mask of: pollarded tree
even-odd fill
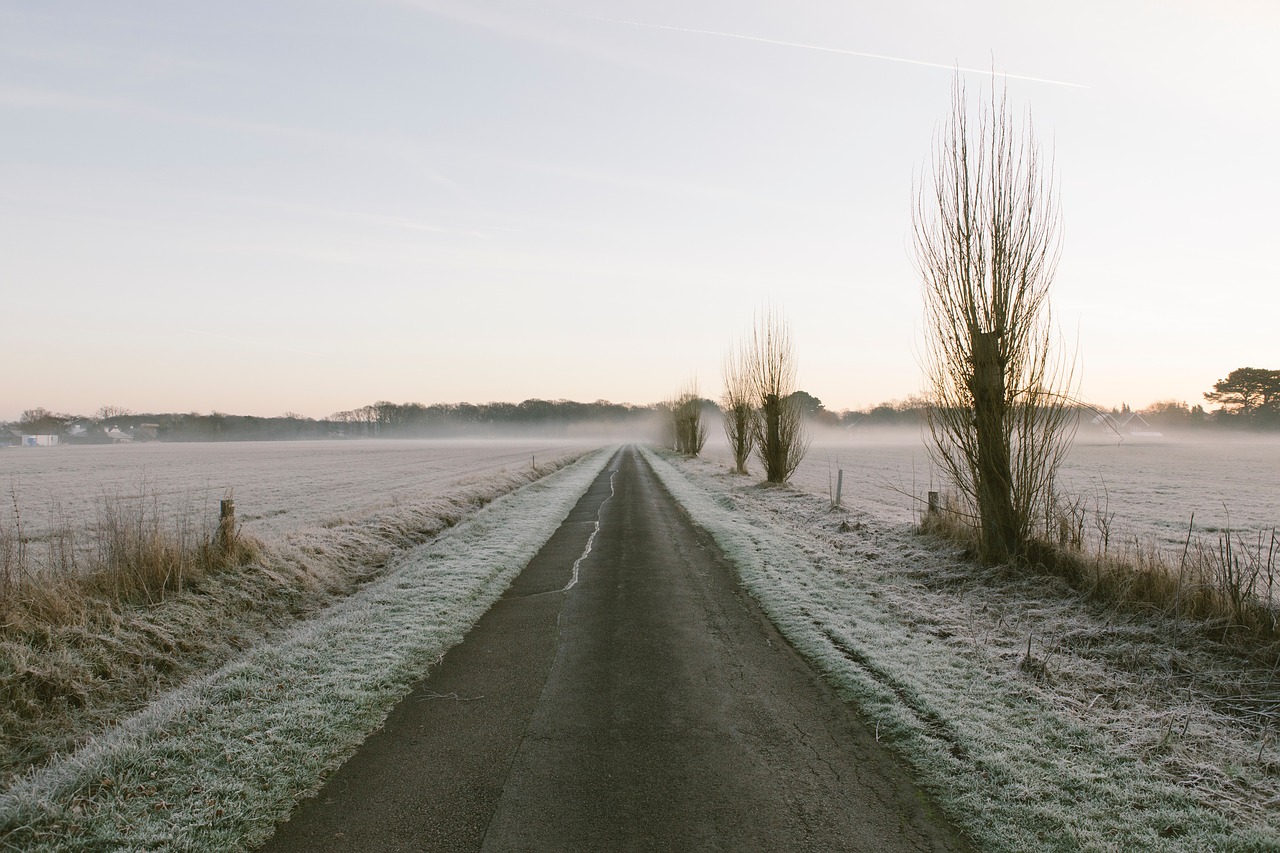
[[[674,400],[669,403],[670,430],[674,440],[674,450],[692,456],[698,456],[705,445],[708,433],[707,428],[702,419],[703,402],[699,392],[696,379],[681,391]]]
[[[722,419],[727,440],[735,462],[735,471],[739,474],[747,474],[746,464],[755,445],[757,412],[754,403],[754,397],[746,354],[742,348],[735,346],[726,355],[723,362],[724,393],[722,399]]]
[[[915,259],[923,281],[927,331],[924,367],[932,401],[928,413],[931,457],[951,480],[977,523],[982,558],[997,563],[1020,557],[1051,502],[1053,477],[1074,436],[1074,417],[1067,398],[1073,382],[1073,365],[1057,355],[1052,342],[1049,292],[1060,251],[1060,214],[1050,166],[1045,170],[1029,118],[1017,126],[1007,106],[1006,95],[992,89],[990,102],[977,111],[977,127],[971,125],[966,92],[958,73],[953,84],[951,116],[935,141],[932,182],[916,187],[913,223]]]
[[[747,373],[758,414],[755,423],[755,443],[758,457],[764,468],[766,480],[772,483],[785,483],[801,462],[809,447],[800,405],[794,394],[796,390],[797,362],[789,325],[779,313],[771,309],[757,318],[745,355]]]

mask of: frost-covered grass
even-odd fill
[[[305,527],[344,525],[427,494],[447,493],[506,471],[526,470],[612,442],[582,439],[548,440],[443,439],[172,443],[162,442],[5,450],[0,480],[4,504],[0,522],[10,520],[13,500],[19,505],[25,536],[40,544],[54,531],[67,528],[78,538],[91,530],[104,499],[121,505],[155,496],[160,510],[168,515],[194,512],[216,525],[220,499],[232,490],[244,534],[268,541]]]
[[[1094,510],[1109,519],[1113,548],[1151,543],[1178,561],[1194,513],[1194,532],[1216,542],[1216,535],[1229,528],[1238,532],[1269,531],[1280,523],[1280,489],[1275,488],[1275,471],[1280,463],[1280,439],[1265,435],[1244,437],[1216,434],[1196,440],[1170,437],[1145,443],[1109,441],[1081,433],[1057,474],[1055,487],[1066,500],[1080,499],[1091,511],[1085,532],[1101,545],[1102,532],[1095,523]],[[827,495],[840,469],[845,469],[845,491],[888,517],[914,520],[923,510],[927,490],[946,490],[940,474],[933,469],[922,434],[913,428],[870,434],[856,429],[842,433],[819,431],[809,452],[791,479],[792,485],[814,494]],[[722,440],[713,437],[703,455],[727,465],[732,459]],[[759,462],[752,460],[753,472],[759,474]]]
[[[733,477],[724,467],[702,460],[671,460],[649,453],[658,476],[737,567],[744,584],[792,643],[862,712],[881,740],[900,752],[943,806],[986,851],[1116,850],[1190,851],[1280,850],[1280,758],[1275,729],[1280,679],[1209,641],[1193,626],[1108,612],[1051,578],[1012,579],[963,563],[955,551],[914,533],[910,523],[888,517],[846,480],[844,510],[831,510],[826,495],[758,486],[756,478]]]
[[[303,619],[380,575],[397,552],[422,544],[492,500],[577,458],[581,450],[541,454],[535,471],[524,443],[412,442],[395,449],[338,447],[299,457],[286,445],[282,459],[263,456],[263,448],[233,447],[248,456],[215,455],[235,472],[272,458],[268,468],[283,475],[274,499],[305,507],[317,523],[262,538],[239,535],[230,549],[209,538],[215,529],[181,517],[183,501],[160,489],[144,500],[108,497],[95,526],[78,517],[43,542],[23,542],[28,531],[0,526],[0,680],[0,787],[28,766],[70,749],[185,679],[220,666],[268,634]],[[185,446],[187,455],[170,458],[169,482],[211,452],[207,446]],[[330,485],[348,501],[341,520],[332,514]],[[403,472],[380,489],[378,475],[387,473],[392,459]],[[340,472],[316,472],[314,458],[339,466]],[[63,465],[85,474],[79,457],[68,456]],[[313,495],[303,486],[307,472],[318,473]],[[87,556],[75,557],[76,543],[93,542]],[[478,458],[479,447],[494,454],[495,459]]]
[[[604,450],[496,500],[433,542],[396,557],[384,575],[308,622],[254,647],[240,658],[165,695],[73,753],[19,779],[0,796],[0,847],[25,850],[235,850],[265,839],[299,799],[317,788],[325,772],[337,766],[385,717],[393,705],[478,619],[551,535],[608,460],[610,452]]]

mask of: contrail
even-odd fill
[[[712,36],[860,57],[970,73],[992,74],[992,69],[976,69],[912,59],[803,43],[792,42],[734,33],[696,29],[585,15],[578,16],[602,22],[638,27]],[[1006,78],[1077,88],[1090,88],[1082,84],[1044,78],[1004,73]]]

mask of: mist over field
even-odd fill
[[[1058,485],[1064,499],[1080,498],[1093,510],[1114,516],[1113,529],[1118,541],[1146,545],[1153,541],[1166,549],[1181,549],[1195,513],[1194,532],[1204,534],[1269,531],[1280,522],[1280,491],[1275,484],[1276,459],[1280,456],[1280,436],[1184,430],[1149,439],[1119,438],[1094,425],[1082,424],[1061,469]],[[950,486],[932,462],[921,426],[836,428],[810,425],[810,450],[790,481],[794,487],[815,494],[833,493],[839,471],[843,469],[845,496],[856,505],[871,505],[891,517],[907,521],[919,520],[928,491],[946,491]],[[704,455],[723,465],[732,463],[723,435],[711,432]],[[758,462],[750,470],[759,477]]]
[[[550,440],[539,437],[376,440],[370,439],[252,442],[156,442],[55,448],[55,452],[14,452],[5,457],[2,485],[19,513],[25,534],[38,541],[60,524],[82,529],[92,526],[104,504],[125,503],[156,509],[169,519],[185,512],[211,528],[222,497],[233,496],[245,534],[271,539],[297,529],[352,522],[426,494],[442,493],[478,482],[501,472],[526,472],[568,455],[613,442],[602,425],[599,434]]]
[[[442,438],[358,439],[253,442],[143,442],[6,451],[0,459],[0,483],[19,508],[27,532],[37,536],[56,519],[87,525],[104,499],[143,499],[215,513],[219,497],[234,492],[248,532],[266,534],[395,501],[412,488],[430,488],[504,469],[527,466],[540,457],[579,448],[663,440],[661,414],[642,410],[628,420],[585,420],[531,424],[452,424]],[[1079,426],[1057,484],[1065,497],[1079,497],[1115,517],[1115,529],[1124,536],[1174,547],[1184,542],[1193,512],[1199,533],[1268,529],[1280,519],[1280,490],[1274,489],[1273,462],[1280,450],[1280,436],[1265,433],[1169,429],[1155,438],[1120,437],[1086,421]],[[926,432],[921,425],[885,426],[860,422],[843,426],[809,422],[810,449],[791,481],[794,487],[819,495],[834,490],[838,471],[844,470],[844,494],[908,521],[917,518],[926,492],[948,488],[926,449]],[[717,410],[709,410],[705,456],[727,465],[731,460]],[[748,470],[760,477],[759,461],[752,459]]]

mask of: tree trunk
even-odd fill
[[[973,373],[970,383],[973,402],[978,462],[976,493],[981,531],[983,558],[996,563],[1006,562],[1017,549],[1017,519],[1013,504],[1009,445],[1003,425],[1006,413],[1005,376],[1004,365],[999,352],[1000,333],[971,330]]]
[[[766,423],[765,439],[766,443],[766,479],[770,482],[782,482],[784,476],[785,462],[785,450],[781,447],[782,443],[780,432],[781,400],[777,394],[768,394],[765,398],[763,409]]]

